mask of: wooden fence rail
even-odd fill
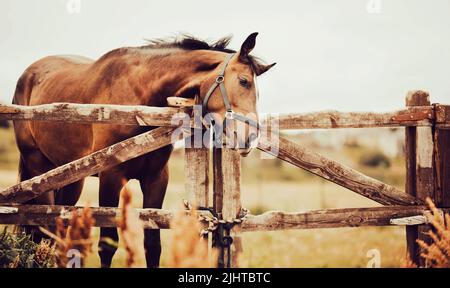
[[[72,183],[89,176],[93,175],[127,161],[163,147],[190,135],[190,131],[186,131],[175,136],[173,134],[176,128],[168,127],[160,127],[120,142],[95,152],[89,155],[56,168],[33,178],[21,182],[0,192],[0,203],[23,203],[53,189],[58,189]]]
[[[55,205],[12,205],[10,206],[0,206],[0,214],[1,224],[27,225],[34,226],[51,226],[56,225],[56,218],[62,218],[63,224],[68,225],[73,211],[80,211],[86,207],[63,206]],[[144,228],[149,229],[169,229],[171,221],[177,212],[163,209],[136,209],[137,214],[142,221]],[[94,226],[99,227],[117,227],[121,214],[121,208],[105,207],[90,207],[91,214],[95,222]],[[196,211],[197,215],[210,217],[211,213],[207,211]],[[184,213],[190,213],[188,210]]]
[[[305,113],[292,113],[273,115],[275,116],[268,115],[264,122],[265,125],[270,125],[271,118],[276,117],[279,122],[279,129],[283,130],[294,129],[324,129],[347,128],[397,127],[420,126],[431,126],[434,118],[434,110],[432,106],[426,107],[411,107],[406,109],[390,112],[350,112],[324,111]]]
[[[264,231],[272,231],[292,229],[309,229],[370,226],[413,226],[427,223],[427,216],[430,212],[426,206],[386,206],[386,207],[352,208],[329,209],[301,212],[293,212],[289,213],[277,211],[272,211],[257,215],[247,215],[238,229],[243,232]],[[72,211],[81,211],[84,207],[63,206],[55,205],[11,205],[7,206],[0,206],[1,224],[8,224],[38,226],[53,226],[57,218],[62,218],[64,224],[68,226]],[[171,220],[177,212],[163,209],[135,209],[143,224],[145,229],[169,229]],[[103,207],[89,207],[94,218],[96,227],[116,227],[121,215],[121,208]],[[213,216],[209,211],[197,210],[196,215],[207,217]],[[442,212],[448,213],[450,209],[445,207]],[[207,222],[202,222],[203,227],[207,227]],[[191,213],[185,210],[186,214]]]
[[[426,223],[426,213],[429,213],[427,206],[386,206],[384,207],[361,208],[326,209],[314,211],[289,213],[283,212],[268,212],[256,216],[250,215],[246,217],[241,226],[242,231],[270,231],[290,229],[303,229],[326,228],[373,226],[406,225],[418,225]],[[396,221],[392,220],[413,217],[423,217],[422,221],[411,222],[407,219]],[[444,209],[446,213],[450,209]]]
[[[387,205],[415,205],[423,203],[423,201],[405,193],[399,189],[365,175],[353,169],[305,148],[282,137],[271,139],[267,137],[261,137],[257,148],[266,152],[280,159],[288,162],[296,166],[337,184],[379,203]]]
[[[54,103],[34,106],[6,105],[0,103],[0,120],[23,120],[46,121],[56,121],[72,123],[94,123],[149,126],[179,126],[179,122],[192,110],[188,107],[160,107],[138,106],[95,104]],[[352,112],[322,111],[307,113],[294,113],[268,114],[261,119],[261,123],[266,126],[271,126],[272,119],[277,119],[280,130],[301,129],[323,129],[348,128],[394,127],[431,126],[436,118],[439,128],[450,128],[450,120],[445,113],[449,114],[450,108],[446,104],[435,106],[413,106],[406,109],[389,112]],[[194,126],[193,121],[189,125]]]
[[[56,103],[55,103],[32,106],[8,105],[0,104],[0,120],[22,120],[45,121],[51,121],[88,124],[88,123],[111,124],[149,126],[179,126],[179,121],[183,120],[189,109],[184,108],[164,107],[136,106],[117,105],[95,104]]]

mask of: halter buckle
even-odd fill
[[[219,75],[216,79],[215,82],[219,84],[224,82],[224,76],[223,75]]]
[[[233,118],[234,112],[231,110],[227,110],[225,113],[225,118],[228,119],[232,120]]]

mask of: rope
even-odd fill
[[[203,215],[199,215],[199,219],[200,221],[208,223],[208,226],[202,230],[201,234],[204,235],[217,230],[220,225],[226,225],[231,226],[231,229],[235,224],[239,224],[243,222],[245,219],[248,214],[249,214],[247,209],[241,209],[241,211],[238,218],[227,219],[227,220],[223,219],[219,219],[215,216],[210,217],[208,216]],[[200,209],[199,207],[199,210],[206,210],[210,211],[210,209]]]
[[[218,229],[219,225],[230,224],[233,226],[236,224],[239,224],[243,222],[249,214],[249,210],[245,208],[241,208],[237,218],[223,219],[219,219],[219,217],[212,207],[198,207],[197,210],[204,211],[209,211],[213,216],[203,215],[198,215],[198,220],[201,222],[205,222],[208,224],[206,228],[202,229],[201,236],[206,236],[209,232],[213,232]],[[185,208],[190,211],[192,210],[192,206],[187,200],[183,200]]]
[[[209,207],[198,207],[198,210],[206,211],[210,212],[212,216],[202,215],[198,215],[198,220],[207,223],[207,227],[201,230],[200,235],[202,237],[206,237],[210,232],[214,234],[215,245],[220,247],[220,252],[219,256],[218,263],[219,268],[225,267],[230,269],[231,265],[231,246],[233,242],[233,239],[231,235],[231,231],[234,225],[242,223],[249,214],[249,209],[241,208],[237,218],[226,219],[219,219],[219,215],[215,212],[213,208]],[[192,207],[188,201],[184,200],[184,205],[187,210],[191,211]],[[227,254],[227,261],[226,266],[224,265],[225,251]]]

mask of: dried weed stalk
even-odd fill
[[[169,256],[170,258],[169,263],[170,267],[177,268],[214,268],[217,261],[211,261],[210,256],[208,253],[208,242],[200,236],[201,227],[196,214],[193,209],[193,212],[188,214],[183,211],[178,212],[172,220],[170,225],[172,229],[172,238]],[[213,250],[211,259],[217,259],[217,252]]]
[[[118,224],[120,233],[126,252],[127,257],[126,260],[126,267],[133,268],[141,268],[146,267],[145,251],[143,246],[144,240],[144,228],[138,215],[132,206],[132,195],[125,185],[121,192],[121,210],[122,216]]]
[[[417,242],[421,248],[423,252],[419,255],[426,261],[426,267],[437,268],[450,268],[450,215],[446,214],[442,215],[431,200],[432,199],[427,198],[427,202],[431,211],[431,215],[427,218],[431,219],[431,224],[434,229],[429,231],[427,234],[432,240],[430,244],[427,243],[421,240],[417,240]]]

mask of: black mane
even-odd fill
[[[178,48],[186,50],[208,50],[219,51],[229,53],[234,53],[237,51],[227,48],[230,42],[232,37],[228,36],[220,39],[212,43],[209,43],[205,41],[192,36],[183,34],[181,36],[168,39],[162,39],[146,40],[150,43],[140,48]]]
[[[190,35],[183,34],[179,36],[167,39],[162,39],[146,40],[149,44],[139,47],[141,49],[152,49],[177,48],[187,50],[207,50],[218,51],[228,53],[235,53],[238,51],[231,49],[227,48],[232,38],[231,36],[227,36],[220,39],[214,42],[210,43]],[[248,54],[247,58],[248,60],[248,64],[252,67],[253,71],[258,71],[257,67],[265,63],[259,58]]]
[[[226,53],[235,53],[238,51],[228,48],[227,48],[232,38],[231,36],[224,37],[212,43],[202,40],[190,35],[183,34],[179,36],[170,38],[146,40],[149,44],[138,47],[124,47],[113,50],[103,55],[97,62],[99,62],[110,57],[125,54],[136,49],[167,49],[176,48],[186,50],[203,50],[218,51]],[[258,71],[258,65],[264,65],[264,61],[257,57],[250,55],[247,56],[248,63],[254,71]]]

